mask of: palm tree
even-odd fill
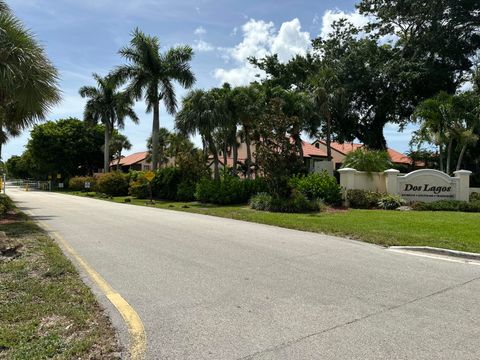
[[[114,71],[114,76],[120,79],[130,81],[127,90],[138,100],[144,98],[147,105],[147,112],[153,112],[152,133],[152,167],[155,171],[158,167],[158,134],[160,126],[159,106],[162,100],[168,113],[175,114],[177,107],[177,101],[173,82],[175,81],[185,88],[189,88],[195,83],[195,77],[190,68],[190,62],[193,56],[193,49],[188,46],[180,46],[170,49],[165,53],[161,53],[158,37],[146,35],[137,28],[133,32],[129,46],[122,48],[119,52],[129,63],[119,67]]]
[[[181,110],[177,113],[176,120],[176,128],[182,133],[186,135],[191,135],[200,134],[204,142],[204,146],[208,148],[213,157],[214,169],[214,176],[215,180],[220,180],[219,163],[218,151],[216,143],[214,140],[214,133],[225,116],[224,109],[214,91],[194,90],[189,93],[183,100],[183,105]]]
[[[91,86],[84,86],[78,91],[83,98],[88,98],[84,112],[84,117],[85,121],[94,124],[101,122],[105,127],[104,156],[104,172],[109,172],[110,156],[110,137],[116,125],[123,130],[127,116],[136,124],[140,121],[133,109],[134,101],[128,92],[122,91],[118,91],[121,85],[117,79],[111,76],[101,77],[96,74],[92,74],[97,83],[97,87]]]
[[[130,150],[132,147],[132,145],[126,136],[117,132],[115,132],[112,136],[110,140],[110,151],[114,156],[117,160],[116,170],[119,171],[120,169],[120,162],[122,158],[122,151],[125,150]]]
[[[263,90],[257,85],[251,85],[247,87],[238,87],[233,90],[233,103],[234,115],[238,120],[240,124],[247,151],[247,157],[245,162],[246,170],[246,177],[251,179],[252,155],[251,146],[254,135],[256,121],[262,114],[265,104]]]
[[[43,120],[50,109],[60,101],[60,92],[57,85],[58,79],[58,72],[45,55],[43,48],[39,45],[34,37],[9,10],[5,2],[0,1],[0,119],[0,159],[1,157],[1,146],[7,141],[9,137],[18,135],[22,130],[39,120]]]
[[[167,150],[170,144],[170,140],[171,134],[169,130],[165,128],[161,127],[158,133],[158,164],[161,166],[168,163],[168,159]],[[152,139],[150,136],[147,140],[147,148],[150,155],[150,160],[152,157]]]
[[[333,69],[325,66],[321,68],[317,74],[313,77],[311,87],[311,92],[313,96],[318,114],[323,125],[323,131],[325,138],[327,153],[327,158],[330,162],[332,159],[332,151],[331,147],[332,137],[332,123],[336,117],[338,121],[341,121],[344,110],[346,107],[346,100],[345,91],[340,82]]]

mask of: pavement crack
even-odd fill
[[[381,310],[351,320],[331,327],[293,339],[279,344],[263,350],[261,350],[246,356],[235,359],[237,360],[247,360],[254,359],[256,356],[272,352],[283,349],[310,338],[327,333],[346,326],[386,313],[423,300],[433,297],[464,286],[476,281],[480,280],[480,276],[479,276],[467,281],[444,288],[434,292],[397,305],[391,306]]]

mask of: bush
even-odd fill
[[[128,189],[129,185],[127,179],[125,175],[119,172],[112,172],[103,174],[98,178],[96,186],[97,190],[101,193],[106,194],[110,196],[126,196],[128,193]]]
[[[472,202],[476,201],[480,201],[480,192],[472,192],[470,195],[469,200]]]
[[[12,200],[7,196],[3,194],[0,194],[0,217],[5,217],[8,212],[14,209],[14,205]]]
[[[150,193],[149,186],[147,182],[143,182],[139,180],[130,183],[130,186],[128,190],[128,194],[139,199],[146,199],[150,197]]]
[[[89,190],[85,188],[85,184],[86,182],[90,182],[90,189],[93,189],[95,186],[95,182],[96,182],[95,178],[91,177],[85,177],[80,176],[76,177],[72,177],[69,181],[68,186],[70,190],[79,191],[87,191]]]
[[[291,182],[291,186],[311,200],[321,199],[325,203],[332,205],[337,205],[341,203],[341,189],[335,178],[331,176],[325,171],[319,174],[315,173],[300,178],[296,177],[292,178]]]
[[[359,171],[372,172],[382,172],[393,166],[392,165],[390,158],[386,151],[375,150],[371,150],[364,148],[360,148],[347,154],[343,162],[343,168],[353,168]]]
[[[395,195],[388,194],[383,196],[382,196],[378,202],[378,207],[385,210],[394,210],[406,204],[405,200],[399,196]]]
[[[183,181],[178,185],[177,190],[177,194],[176,199],[179,201],[191,201],[195,200],[196,183],[189,181]]]
[[[294,191],[289,199],[284,199],[272,196],[266,193],[261,193],[252,197],[250,200],[250,205],[253,209],[265,211],[288,213],[303,213],[320,211],[323,207],[322,201],[316,200],[309,200],[306,196],[299,192]]]
[[[171,167],[159,169],[156,173],[155,176],[151,183],[153,195],[157,198],[161,199],[170,200],[177,200],[177,196],[178,186],[182,181],[182,172],[180,169]]]
[[[480,200],[469,202],[454,200],[442,200],[439,201],[428,203],[421,202],[413,204],[412,207],[414,210],[423,211],[449,211],[472,212],[480,212]]]
[[[209,203],[226,205],[229,204],[238,204],[247,203],[252,196],[258,193],[266,191],[266,184],[263,179],[259,178],[252,180],[244,179],[244,180],[231,176],[225,176],[222,180],[218,181],[212,179],[204,178],[200,180],[196,187],[195,198],[202,203]]]
[[[376,208],[380,200],[383,196],[383,194],[375,192],[362,190],[348,190],[346,196],[348,201],[351,208],[365,209],[369,209]]]

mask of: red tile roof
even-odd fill
[[[320,149],[315,147],[315,146],[304,141],[302,141],[302,145],[304,157],[307,158],[314,156],[315,157],[327,157],[327,152]]]
[[[331,142],[331,148],[345,155],[352,151],[362,148],[365,144],[355,143],[343,143]],[[391,160],[394,163],[407,165],[412,164],[413,160],[408,156],[388,147],[387,150]],[[319,140],[324,144],[325,144],[325,141]]]
[[[139,152],[123,157],[120,161],[120,166],[129,166],[135,164],[144,160],[148,157],[149,153],[147,152]],[[118,160],[114,159],[110,164],[111,166],[115,166],[116,165]]]

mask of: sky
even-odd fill
[[[129,43],[132,30],[137,27],[149,34],[158,36],[163,50],[179,44],[190,44],[196,53],[191,67],[197,78],[195,88],[207,89],[228,82],[234,85],[244,85],[255,79],[260,72],[248,64],[247,58],[251,56],[261,57],[268,54],[277,53],[281,61],[288,61],[294,54],[305,54],[309,49],[311,39],[327,34],[334,19],[346,17],[359,26],[367,20],[356,12],[354,0],[262,0],[225,1],[203,0],[179,0],[175,1],[157,0],[6,0],[16,15],[33,32],[60,73],[60,87],[62,91],[62,102],[53,108],[47,119],[52,120],[68,117],[82,118],[85,101],[78,94],[79,87],[86,85],[95,85],[91,75],[95,72],[102,76],[125,61],[118,54],[118,50]],[[134,106],[141,124],[135,125],[128,121],[123,132],[134,146],[130,152],[144,151],[151,128],[152,115],[145,113],[145,103],[140,101]],[[395,125],[386,125],[385,134],[389,146],[400,151],[407,151],[412,127],[400,134]],[[19,137],[10,140],[4,148],[3,158],[21,154],[28,139],[28,129]],[[162,126],[172,130],[174,126],[173,118],[161,107],[160,120]],[[177,86],[177,94],[179,102],[186,92]]]

